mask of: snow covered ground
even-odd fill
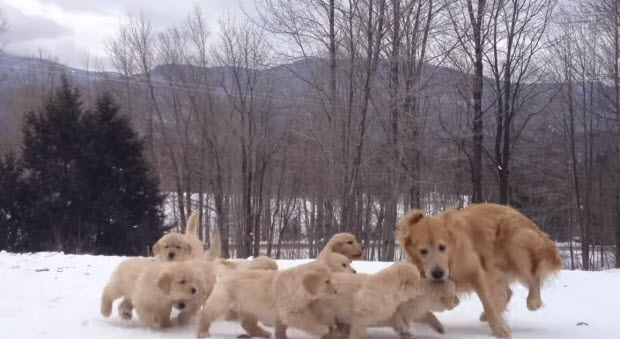
[[[99,300],[101,291],[114,268],[124,258],[83,255],[67,255],[55,253],[16,254],[0,252],[0,338],[42,338],[49,339],[82,338],[94,339],[107,338],[123,339],[170,338],[194,338],[195,328],[191,325],[160,331],[145,329],[135,320],[126,323],[118,317],[115,308],[112,317],[104,318],[99,313]],[[525,303],[526,290],[520,286],[513,287],[515,294],[510,305],[507,320],[513,331],[513,338],[590,338],[605,339],[620,338],[620,269],[599,272],[563,271],[543,289],[544,308],[535,313],[527,311]],[[437,334],[421,325],[414,330],[419,338],[492,338],[487,325],[479,322],[478,317],[482,308],[476,296],[462,299],[461,305],[454,310],[438,314],[448,332],[444,335]],[[234,338],[243,332],[239,325],[233,322],[217,321],[210,332],[214,338]],[[353,267],[360,272],[374,272],[390,264],[375,262],[355,262]],[[370,329],[371,338],[397,338],[390,329]],[[302,261],[279,261],[280,268],[286,268],[306,262]],[[290,338],[307,338],[310,336],[294,331],[289,331]]]

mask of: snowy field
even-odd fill
[[[195,338],[195,327],[191,325],[160,331],[145,329],[135,320],[128,322],[123,321],[116,315],[116,308],[111,318],[104,318],[99,313],[99,302],[100,294],[114,268],[124,258],[81,255],[66,255],[57,253],[15,254],[0,252],[0,337],[13,339],[30,338],[60,339],[73,338],[95,339]],[[563,271],[543,289],[544,307],[537,312],[528,312],[525,303],[526,290],[520,286],[513,287],[515,294],[510,305],[507,320],[513,332],[513,338],[566,338],[590,338],[605,339],[620,338],[620,269],[600,272]],[[436,334],[426,327],[420,326],[414,330],[418,338],[492,338],[487,325],[477,321],[482,308],[476,296],[463,299],[460,305],[455,310],[438,314],[447,331],[445,335]],[[233,322],[218,321],[212,325],[211,333],[214,338],[234,338],[243,332],[240,326]],[[390,263],[367,262],[355,262],[353,266],[360,272],[373,273]],[[370,338],[397,338],[390,329],[370,329]],[[302,261],[279,261],[280,268],[286,268],[306,262]],[[289,338],[306,338],[310,337],[299,332],[289,330]]]

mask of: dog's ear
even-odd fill
[[[159,275],[158,279],[157,284],[160,290],[166,295],[170,293],[173,277],[171,273],[166,271],[164,271]]]
[[[161,245],[159,241],[155,243],[152,248],[153,252],[153,253],[155,256],[158,255],[161,249]]]
[[[414,225],[421,220],[424,216],[423,212],[419,210],[413,210],[408,213],[400,220],[398,224],[397,237],[401,239],[405,239],[408,238],[410,231],[410,227]]]
[[[324,277],[323,277],[316,272],[312,272],[307,274],[303,277],[302,284],[308,293],[315,295],[317,294],[320,288],[320,285],[324,279]]]
[[[422,211],[418,210],[416,210],[409,212],[404,218],[404,222],[405,220],[408,225],[413,225],[420,221],[423,217],[424,219],[424,214]]]

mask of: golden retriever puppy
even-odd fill
[[[151,265],[161,261],[149,258],[133,258],[121,262],[113,274],[110,281],[104,290],[102,300],[101,313],[106,317],[110,315],[113,300],[117,298],[119,293],[124,297],[118,308],[119,315],[124,319],[131,319],[134,306],[132,299],[132,295],[137,287],[137,281],[141,274]],[[192,315],[196,314],[207,298],[211,291],[215,282],[215,278],[214,259],[219,257],[221,252],[221,242],[219,233],[215,233],[210,249],[204,257],[200,258],[196,258],[186,261],[187,266],[191,267],[194,271],[195,276],[198,280],[200,285],[200,294],[190,299],[184,298],[177,300],[173,300],[173,306],[181,311],[178,319],[180,323],[185,323]]]
[[[165,235],[156,242],[153,247],[154,256],[159,260],[168,261],[181,261],[193,258],[199,258],[203,257],[204,249],[202,242],[198,239],[198,225],[199,213],[195,211],[189,218],[187,224],[186,229],[184,234],[178,233],[170,233]]]
[[[316,260],[326,265],[333,272],[357,273],[351,266],[352,261],[347,257],[341,254],[337,253],[322,252]]]
[[[101,313],[106,317],[110,315],[113,301],[125,295],[125,302],[130,303],[136,310],[141,320],[146,326],[164,328],[170,326],[170,311],[175,302],[192,300],[202,293],[200,280],[192,266],[187,262],[164,262],[139,258],[137,259],[129,259],[121,264],[104,290],[101,301]],[[186,317],[181,311],[180,318]]]
[[[239,310],[242,326],[249,335],[260,337],[268,337],[270,333],[258,326],[257,321],[273,324],[282,323],[302,330],[315,335],[325,335],[328,331],[328,327],[318,323],[307,313],[307,305],[310,301],[318,296],[336,294],[331,281],[331,273],[328,267],[316,261],[282,271],[266,270],[232,270],[227,268],[218,272],[218,280],[209,298],[200,312],[197,335],[200,338],[209,336],[209,329],[212,322],[222,316],[233,307]]]
[[[327,252],[339,253],[347,257],[352,260],[357,260],[362,259],[363,255],[363,247],[358,243],[356,238],[354,234],[348,233],[339,233],[332,236],[332,237],[321,251],[321,254]]]
[[[406,262],[398,262],[374,274],[350,274],[334,273],[332,279],[338,294],[329,299],[315,298],[309,305],[310,313],[315,315],[322,322],[328,324],[336,323],[350,325],[350,338],[366,338],[366,327],[386,323],[399,332],[407,332],[402,318],[397,318],[400,322],[396,322],[393,318],[400,305],[411,299],[422,295],[423,290],[419,271],[414,265]]]
[[[428,325],[439,333],[445,333],[445,329],[441,323],[431,311],[436,312],[440,312],[453,309],[460,303],[459,298],[457,297],[454,283],[449,280],[439,282],[427,279],[422,279],[421,286],[421,294],[418,296],[400,304],[393,316],[381,325],[392,327],[401,338],[409,338],[413,337],[409,331],[409,326],[414,323],[423,323]]]
[[[132,317],[133,305],[131,297],[136,285],[136,281],[140,275],[147,267],[156,261],[150,258],[133,258],[122,261],[114,272],[109,282],[104,289],[101,300],[101,314],[106,317],[111,316],[113,301],[121,296],[125,297],[123,301],[119,306],[118,311],[122,318],[129,319]]]
[[[407,260],[415,264],[426,278],[437,280],[451,279],[455,284],[458,292],[476,292],[485,308],[481,319],[487,319],[494,334],[498,337],[509,338],[512,334],[501,318],[512,293],[509,288],[510,282],[519,281],[530,288],[526,306],[531,310],[536,310],[542,306],[540,287],[547,277],[561,269],[562,263],[556,244],[529,219],[517,211],[507,206],[486,204],[470,205],[462,210],[450,210],[433,217],[428,217],[419,211],[410,212],[399,223],[399,241],[407,256]]]
[[[420,323],[426,323],[440,333],[444,333],[443,327],[436,317],[429,310],[438,312],[451,309],[457,306],[459,301],[455,293],[455,286],[451,281],[437,282],[422,278],[417,295],[398,305],[395,312],[385,320],[370,325],[381,327],[391,327],[402,338],[412,338],[409,327],[413,322]],[[348,338],[354,309],[353,300],[355,294],[362,286],[369,275],[363,274],[354,275],[334,274],[332,280],[338,292],[337,296],[328,300],[316,299],[310,306],[313,313],[322,315],[324,321],[333,322],[332,318],[336,318],[337,327],[330,329],[330,334],[323,339]]]

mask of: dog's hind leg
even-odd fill
[[[101,299],[101,314],[105,317],[109,317],[112,311],[113,301],[123,296],[123,294],[119,287],[115,284],[108,284],[104,289]]]
[[[540,281],[537,277],[528,283],[529,291],[527,298],[527,308],[531,311],[536,311],[541,307],[543,303],[541,298],[540,289]]]

